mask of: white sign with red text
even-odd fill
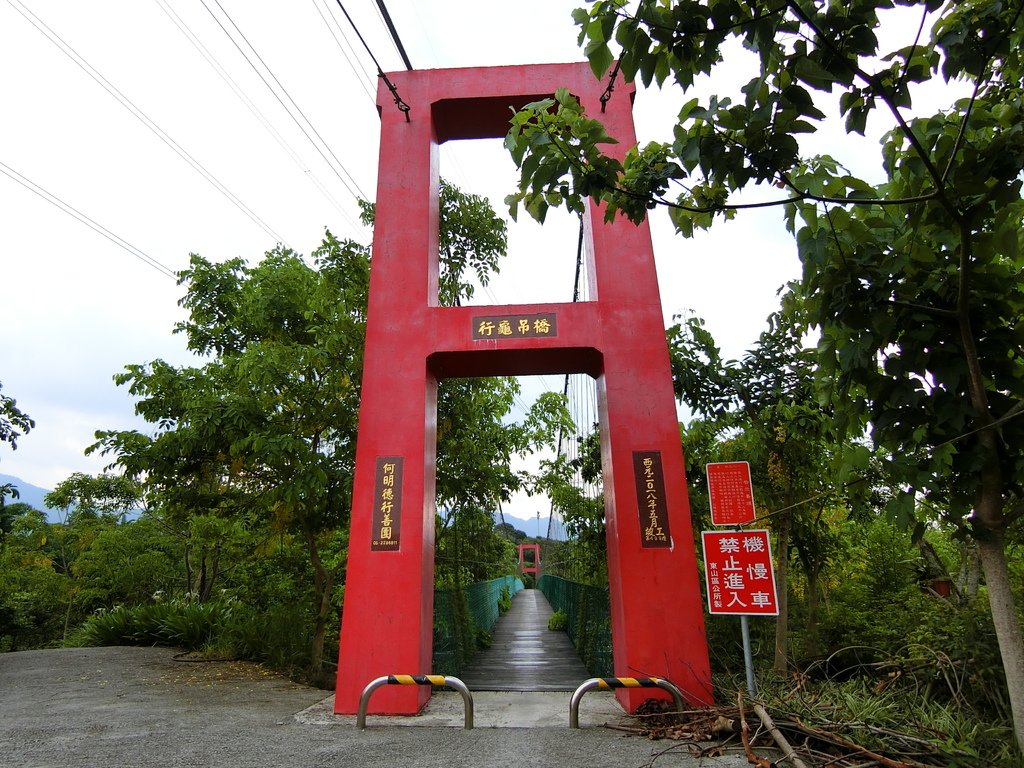
[[[714,614],[737,615],[778,615],[777,592],[767,529],[742,531],[702,531],[702,538],[709,613]]]

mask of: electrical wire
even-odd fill
[[[366,83],[375,81],[375,77],[363,67],[362,78],[357,68],[358,58],[352,48],[334,14],[330,12],[330,6],[328,0],[322,0],[327,3],[326,10],[320,7],[321,0],[310,0],[317,11],[353,73],[356,75],[357,81],[367,95],[372,105],[376,107],[376,100],[374,92]],[[343,38],[348,45],[348,49],[342,42]]]
[[[22,186],[92,229],[96,232],[149,266],[167,277],[177,280],[177,275],[173,270],[145,252],[130,243],[63,200],[0,161],[0,173],[4,174]]]
[[[340,0],[335,0],[338,6],[352,27],[377,69],[378,75],[385,83],[389,89],[391,93],[397,108],[404,113],[407,123],[410,119],[410,106],[402,100],[398,93],[396,86],[390,80],[382,68],[379,62],[363,37],[354,21],[345,8]]]
[[[213,69],[289,157],[304,176],[310,180],[321,194],[356,232],[361,228],[320,180],[307,166],[295,150],[274,126],[272,122],[247,95],[244,90],[186,23],[169,4],[166,0],[156,0],[161,9],[195,49]]]
[[[18,0],[7,0],[8,3],[74,63],[85,72],[163,142],[177,154],[252,221],[278,242],[285,243],[286,241],[236,196],[206,168],[163,130],[124,94],[91,65],[41,19]]]
[[[224,16],[251,51],[280,91],[275,89],[239,43],[213,11],[205,0],[200,0],[203,6],[250,66],[267,87],[278,102],[313,146],[354,199],[369,199],[311,122],[241,30],[218,0],[213,0]],[[291,109],[281,97],[282,92],[292,106]],[[320,144],[309,134],[311,130]],[[301,115],[302,121],[295,114]]]

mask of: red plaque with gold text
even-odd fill
[[[473,316],[472,321],[472,337],[474,341],[489,340],[554,337],[558,335],[556,313],[542,313],[540,314],[520,314],[493,316]]]

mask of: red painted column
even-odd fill
[[[382,133],[366,350],[349,556],[335,711],[355,713],[362,688],[373,678],[388,674],[445,673],[431,668],[433,591],[434,466],[437,379],[454,376],[590,373],[599,383],[615,674],[619,676],[662,676],[678,684],[693,703],[711,703],[710,674],[682,458],[650,232],[620,219],[606,225],[602,210],[591,209],[585,226],[594,300],[587,303],[437,308],[437,145],[447,140],[504,136],[511,110],[566,86],[597,116],[604,84],[594,81],[587,64],[573,64],[393,73],[390,77],[411,109],[408,123],[383,85],[378,91]],[[631,113],[632,87],[620,84],[602,117],[621,154],[635,143]],[[414,713],[426,703],[429,688],[388,687],[373,695],[371,712]],[[633,689],[620,692],[620,700],[631,711],[652,692]]]
[[[433,463],[436,428],[436,380],[427,372],[426,357],[431,350],[428,305],[436,303],[437,247],[437,154],[427,110],[418,110],[417,120],[407,123],[397,109],[381,110],[381,146],[366,339],[345,600],[343,610],[335,711],[356,713],[362,688],[375,677],[391,674],[418,674],[431,672],[433,612],[434,501]],[[429,698],[429,686],[386,686],[373,695],[370,712],[408,714],[419,711]],[[400,478],[390,486],[392,499],[385,499],[383,468],[394,459],[401,464]],[[395,500],[400,502],[399,514],[384,518],[382,507],[393,513]]]

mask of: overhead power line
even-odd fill
[[[274,126],[272,122],[248,96],[242,88],[175,10],[169,4],[167,0],[157,0],[158,4],[171,21],[232,91],[290,158],[296,166],[314,185],[321,194],[345,219],[354,230],[358,231],[360,227],[320,180],[310,169],[295,150]]]
[[[354,21],[345,8],[340,0],[335,0],[338,6],[349,22],[377,69],[378,76],[385,82],[391,93],[397,108],[404,113],[407,121],[409,121],[410,106],[401,99],[396,87],[387,76],[376,57],[363,37]]]
[[[51,193],[4,163],[0,161],[0,172],[43,199],[84,224],[149,266],[164,275],[176,280],[178,276],[173,270],[152,257],[55,195]]]
[[[207,169],[164,131],[135,104],[92,66],[44,22],[18,0],[8,0],[9,4],[17,11],[73,62],[102,87],[161,140],[201,175],[245,215],[278,242],[285,243],[284,239],[235,195]]]
[[[359,59],[336,17],[330,10],[329,0],[310,0],[323,21],[349,67],[356,76],[357,82],[369,98],[371,105],[375,105],[375,92],[367,83],[375,83],[375,77]],[[322,9],[321,2],[326,6]]]
[[[213,0],[223,15],[259,62],[262,67],[277,86],[276,90],[246,52],[213,11],[205,0],[201,0],[204,7],[210,15],[268,88],[282,107],[314,147],[348,191],[356,199],[369,199],[335,154],[262,57],[218,0]],[[282,92],[292,106],[290,108],[281,97]],[[316,137],[316,142],[310,134],[310,130]],[[301,115],[302,121],[295,114]]]

